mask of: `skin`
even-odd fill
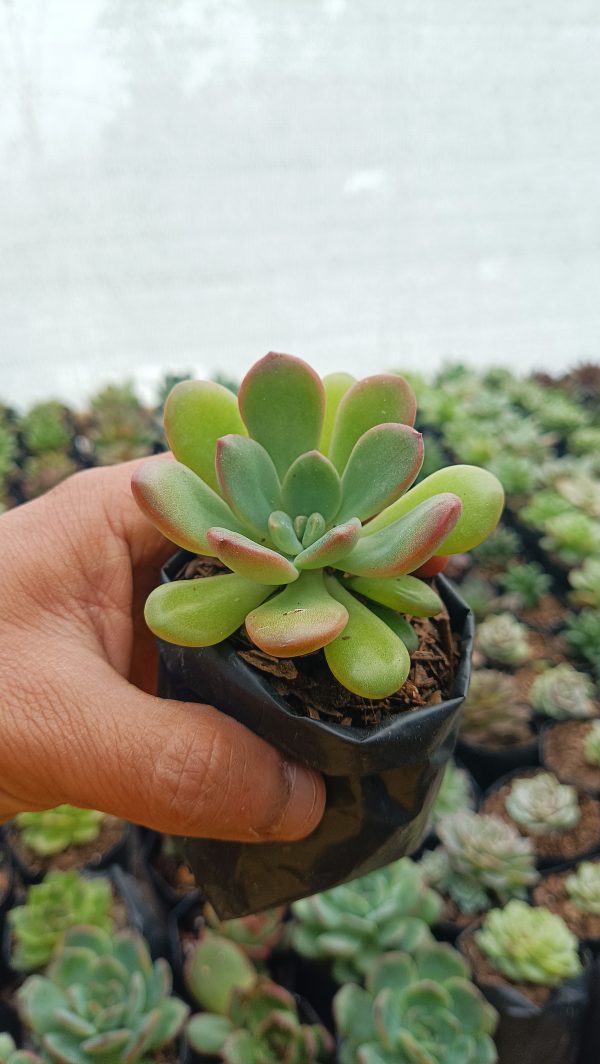
[[[0,737],[0,824],[18,812],[50,808],[62,803],[98,809],[166,833],[247,841],[294,840],[311,833],[322,816],[326,792],[321,775],[293,763],[244,727],[211,707],[155,697],[157,662],[154,641],[143,620],[143,605],[150,590],[157,585],[160,566],[175,549],[143,516],[131,496],[130,479],[137,462],[78,473],[41,498],[0,516]],[[162,455],[147,462],[170,460]]]

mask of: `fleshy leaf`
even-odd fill
[[[369,699],[384,698],[396,692],[406,680],[410,667],[410,657],[403,642],[395,635],[389,627],[361,603],[332,576],[327,576],[325,580],[328,591],[348,612],[348,622],[342,634],[325,646],[325,654],[330,670],[340,683],[354,693]]]
[[[355,382],[355,378],[349,374],[341,372],[327,375],[321,380],[325,393],[325,413],[319,448],[323,454],[328,454],[335,417],[339,405],[344,395]]]
[[[338,516],[338,523],[355,516],[364,521],[392,503],[412,484],[421,467],[423,459],[423,443],[421,434],[405,424],[381,424],[366,431],[356,443],[350,455],[342,477],[342,501]]]
[[[387,607],[371,601],[368,608],[391,628],[394,633],[400,638],[405,645],[410,654],[418,649],[419,641],[417,634],[407,619],[395,611]]]
[[[305,531],[308,518],[306,515],[298,515],[294,520],[293,525],[297,536],[301,540],[303,536]]]
[[[216,470],[221,492],[231,509],[246,526],[259,535],[267,534],[270,514],[280,508],[280,485],[275,467],[267,451],[253,439],[237,435],[231,435],[218,439],[216,447]],[[213,522],[214,525],[227,526],[227,522]]]
[[[327,523],[332,520],[338,511],[342,495],[341,481],[335,468],[328,459],[317,451],[313,450],[299,456],[288,469],[282,484],[282,495],[283,505],[287,513],[293,517],[316,512],[321,513]]]
[[[293,356],[271,352],[252,367],[242,382],[239,393],[239,409],[250,435],[269,452],[281,478],[299,455],[318,447],[323,419],[325,402],[323,386],[318,375],[307,363]]]
[[[460,498],[450,493],[443,493],[427,499],[393,524],[386,527],[372,536],[361,539],[349,555],[339,560],[338,568],[359,576],[386,577],[403,575],[411,572],[439,550],[439,545],[447,536],[459,518],[461,510]]]
[[[446,555],[468,551],[482,542],[497,525],[504,505],[504,491],[498,479],[490,472],[480,467],[469,465],[456,465],[438,470],[412,488],[403,496],[371,520],[363,529],[363,537],[369,537],[398,519],[418,504],[441,492],[451,492],[459,497],[463,503],[462,514],[454,528],[436,550],[437,554]]]
[[[336,525],[300,553],[294,560],[295,568],[307,570],[322,568],[328,565],[334,565],[337,559],[347,554],[359,540],[361,528],[361,522],[356,517],[342,525]]]
[[[256,983],[257,973],[252,963],[240,947],[228,939],[205,932],[199,943],[193,947],[186,960],[184,972],[185,983],[194,1000],[208,1011],[222,1015],[228,1012],[232,994],[237,990],[248,990]]]
[[[164,424],[167,441],[176,459],[191,469],[214,490],[219,491],[215,468],[215,447],[217,439],[228,434],[246,435],[246,430],[238,409],[237,398],[230,390],[212,381],[184,381],[176,385],[169,394],[164,407]]]
[[[300,579],[251,613],[246,619],[246,629],[250,638],[260,649],[277,657],[284,657],[307,654],[319,649],[342,632],[347,622],[347,610],[326,591],[321,570],[314,572],[302,572]]]
[[[320,513],[314,512],[307,519],[302,539],[302,543],[305,548],[310,546],[323,536],[325,532],[326,526],[325,520]]]
[[[298,578],[299,572],[289,560],[271,549],[260,545],[242,535],[223,528],[211,528],[207,534],[212,553],[234,572],[249,580],[264,584],[277,585],[291,583]]]
[[[294,556],[302,550],[302,545],[295,531],[295,522],[293,522],[288,514],[283,511],[278,510],[270,514],[268,522],[268,529],[272,540],[277,549],[286,554]]]
[[[432,587],[415,577],[407,575],[398,577],[380,578],[354,577],[348,582],[352,590],[384,606],[396,611],[418,617],[426,617],[435,616],[442,608],[442,602]]]
[[[370,428],[383,423],[398,423],[413,425],[416,413],[416,400],[411,387],[405,379],[395,374],[381,374],[368,377],[353,384],[340,401],[336,414],[328,454],[340,474],[343,472],[351,452],[358,439]]]
[[[208,528],[215,526],[224,526],[239,532],[245,531],[226,503],[206,484],[186,466],[177,461],[163,460],[142,462],[134,471],[132,478],[132,491],[137,503],[148,518],[167,538],[179,546],[196,553],[211,555],[207,537]]]
[[[145,618],[149,628],[159,637],[182,646],[207,646],[216,644],[227,638],[243,624],[247,614],[258,606],[273,590],[273,586],[260,584],[233,573],[199,579],[183,580],[160,586],[152,591],[146,603]]]
[[[197,1053],[204,1055],[215,1055],[219,1053],[227,1038],[233,1032],[233,1025],[226,1017],[211,1013],[204,1013],[193,1016],[189,1021],[186,1027],[185,1032],[188,1043]]]

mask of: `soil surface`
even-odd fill
[[[419,640],[418,649],[410,654],[411,666],[408,678],[398,692],[382,700],[368,700],[350,692],[335,679],[328,668],[323,651],[296,658],[276,658],[258,649],[241,629],[230,638],[240,657],[251,667],[262,673],[267,673],[272,687],[296,711],[315,720],[328,720],[347,727],[371,727],[382,724],[388,716],[422,707],[437,704],[451,697],[456,667],[460,656],[459,640],[452,632],[448,615],[445,610],[433,618],[409,618]],[[228,571],[217,559],[200,556],[187,564],[177,576],[183,579],[201,578]]]
[[[525,609],[519,609],[517,613],[518,619],[529,625],[535,626],[547,632],[554,631],[563,625],[565,609],[563,604],[553,594],[548,594],[541,599],[537,606]]]
[[[455,925],[462,930],[468,926],[481,918],[481,913],[475,913],[465,914],[461,911],[456,903],[450,897],[444,897],[444,905],[441,920],[446,921]]]
[[[461,951],[467,959],[471,967],[474,979],[482,986],[511,987],[524,995],[535,1005],[542,1008],[552,995],[554,988],[527,983],[513,983],[496,970],[477,945],[471,933],[468,933],[460,942]]]
[[[544,907],[561,916],[571,931],[581,940],[592,939],[600,939],[600,915],[582,912],[571,899],[566,888],[566,880],[573,872],[568,872],[561,874],[553,874],[546,877],[534,888],[533,895],[535,904]]]
[[[13,822],[7,827],[7,840],[21,862],[35,875],[52,871],[65,871],[87,867],[93,867],[101,862],[111,849],[119,843],[127,827],[124,821],[108,815],[103,820],[99,834],[93,841],[79,845],[72,845],[61,853],[41,857],[24,844],[20,831]]]
[[[545,733],[543,739],[543,759],[546,766],[550,769],[563,781],[575,784],[584,790],[596,795],[600,795],[600,767],[589,765],[584,758],[584,742],[591,728],[593,721],[568,721],[554,726]]]
[[[519,773],[511,782],[490,793],[482,803],[481,812],[497,815],[517,829],[521,835],[531,838],[537,858],[554,858],[558,861],[573,859],[590,851],[600,843],[600,803],[586,794],[578,795],[581,814],[579,822],[572,830],[562,832],[552,831],[542,835],[534,835],[513,820],[506,811],[505,802],[514,780],[534,776],[542,770]]]

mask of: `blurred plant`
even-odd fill
[[[545,526],[546,535],[541,540],[542,547],[549,552],[554,554],[567,565],[579,565],[590,555],[600,555],[600,523],[580,512],[574,511],[561,514],[546,521]]]
[[[66,931],[76,925],[84,924],[99,927],[110,933],[113,928],[112,908],[113,902],[110,881],[104,878],[85,879],[77,871],[57,872],[49,872],[43,882],[28,887],[25,904],[12,909],[8,915],[14,943],[11,956],[11,966],[19,971],[29,971],[46,966],[59,946]]]
[[[287,907],[282,906],[259,913],[222,921],[218,917],[211,905],[208,902],[204,909],[204,915],[207,925],[221,937],[229,939],[241,948],[251,958],[256,961],[266,960],[274,949],[281,943],[285,930],[284,919]]]
[[[535,856],[531,840],[522,836],[510,825],[498,817],[463,811],[446,817],[439,823],[438,832],[442,846],[425,854],[420,863],[427,880],[432,887],[453,900],[464,914],[480,913],[494,905],[503,905],[512,898],[526,898],[528,889],[540,878],[535,868]]]
[[[483,619],[493,608],[496,601],[497,597],[491,584],[487,581],[476,576],[469,576],[460,584],[460,591],[461,595],[478,620]]]
[[[26,812],[17,814],[14,819],[24,845],[40,856],[47,856],[59,853],[71,846],[81,845],[95,840],[99,835],[105,814],[94,810],[77,808],[69,805],[62,805],[52,809],[35,812]]]
[[[471,809],[474,804],[474,797],[473,790],[468,773],[463,769],[459,768],[453,761],[449,761],[446,765],[439,790],[431,810],[429,825],[431,830],[435,830],[440,820],[452,813],[465,809]]]
[[[582,966],[578,956],[578,940],[571,932],[561,917],[543,908],[535,908],[519,900],[512,900],[502,909],[494,909],[485,916],[482,928],[474,933],[475,942],[494,967],[510,981],[555,986],[580,972]]]
[[[67,408],[58,401],[49,401],[34,405],[20,420],[19,426],[25,447],[33,454],[37,455],[47,452],[63,452],[70,446],[72,433],[71,427],[69,422],[70,414]]]
[[[498,581],[505,592],[515,597],[517,607],[525,609],[532,609],[538,606],[542,598],[549,592],[551,585],[551,578],[536,561],[513,566],[505,573],[499,575]]]
[[[518,779],[513,782],[505,801],[505,808],[508,815],[531,835],[542,835],[552,832],[564,832],[572,829],[578,824],[581,815],[576,788],[566,784],[561,784],[553,773],[541,772],[531,777]]]
[[[584,754],[585,760],[589,765],[600,768],[600,721],[597,720],[592,723],[584,742]]]
[[[374,959],[387,950],[400,949],[410,952],[431,940],[430,926],[438,920],[442,910],[442,899],[427,886],[422,870],[407,857],[366,876],[293,904],[292,909],[294,920],[290,929],[290,942],[293,948],[304,957],[315,960],[331,960],[333,976],[340,983],[354,979],[361,979]]]
[[[502,484],[506,493],[509,497],[522,496],[528,496],[533,494],[539,482],[539,468],[531,459],[516,455],[507,453],[496,456],[486,467],[496,475]]]
[[[420,482],[438,470],[446,466],[448,460],[441,445],[435,437],[428,438],[427,446],[424,452],[423,463],[417,478],[416,483]]]
[[[583,563],[582,568],[569,571],[568,578],[574,590],[570,595],[571,600],[578,605],[590,607],[600,611],[600,558],[588,558]]]
[[[38,497],[51,489],[78,470],[78,466],[71,457],[59,451],[48,451],[25,458],[21,481],[22,493],[28,501]]]
[[[107,465],[151,454],[157,437],[150,413],[142,405],[131,384],[108,385],[91,400],[91,420],[89,435],[92,442],[95,458],[100,465]]]
[[[12,1037],[7,1033],[0,1032],[0,1064],[43,1064],[40,1057],[28,1051],[17,1049],[16,1045]]]
[[[600,482],[595,474],[581,471],[576,475],[569,475],[558,478],[555,482],[555,488],[571,505],[585,512],[589,517],[600,518]]]
[[[502,526],[490,534],[486,541],[481,544],[471,552],[473,560],[479,565],[485,568],[502,568],[508,563],[512,563],[519,553],[520,549],[520,542],[516,532],[509,528]]]
[[[11,477],[12,478],[16,470],[17,444],[14,431],[11,426],[0,420],[0,485],[5,485]]]
[[[341,1043],[338,1060],[342,1064],[470,1064],[494,1064],[498,1057],[492,1039],[496,1023],[496,1013],[470,981],[468,966],[459,953],[449,945],[436,943],[420,949],[412,956],[399,952],[388,953],[372,962],[366,974],[365,987],[350,983],[340,988],[334,999],[334,1016]]]
[[[593,700],[594,686],[590,679],[567,663],[564,663],[547,669],[535,678],[529,692],[529,699],[533,707],[537,712],[558,720],[585,718],[595,715],[596,707]]]
[[[600,451],[600,427],[596,426],[587,426],[579,429],[569,435],[568,442],[568,447],[570,452],[577,455],[589,455],[596,456]]]
[[[515,666],[523,663],[530,656],[530,650],[527,628],[508,613],[500,613],[489,618],[479,625],[477,632],[476,644],[477,648],[491,664]]]
[[[530,712],[528,707],[519,700],[513,676],[490,669],[478,669],[472,673],[469,691],[462,707],[460,738],[472,743],[502,746],[525,741],[531,737],[531,729],[529,723]]]
[[[183,370],[178,372],[166,372],[160,380],[157,391],[157,395],[158,409],[162,412],[165,403],[172,389],[178,384],[193,378],[193,371],[189,370]]]
[[[599,677],[600,675],[600,611],[588,610],[570,618],[565,629],[565,637],[570,648],[577,657],[589,663]]]
[[[227,374],[221,372],[217,372],[212,375],[211,380],[215,383],[223,387],[224,387],[235,395],[239,393],[240,384],[239,380],[234,379]]]
[[[570,898],[581,912],[600,915],[600,861],[587,861],[579,864],[573,873],[566,878],[565,884],[567,892]]]

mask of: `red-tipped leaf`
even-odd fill
[[[355,516],[364,521],[396,500],[413,482],[421,467],[423,459],[423,443],[421,434],[408,425],[388,423],[369,428],[357,441],[350,455],[342,476],[342,501],[337,518],[339,523]]]
[[[253,611],[246,619],[246,629],[250,638],[260,649],[276,657],[284,657],[308,654],[323,647],[343,631],[347,621],[347,609],[326,591],[322,571],[301,573],[300,579]]]
[[[355,383],[345,394],[339,404],[334,422],[328,454],[340,474],[343,472],[351,452],[358,439],[369,429],[377,425],[390,422],[413,425],[416,413],[416,400],[411,387],[405,379],[397,375],[389,374],[379,374],[364,379]]]
[[[237,435],[229,435],[218,440],[216,448],[216,470],[221,492],[231,509],[245,526],[259,536],[265,536],[268,532],[269,515],[280,508],[280,485],[275,467],[267,451],[253,439]],[[213,522],[222,525],[226,522]]]
[[[212,553],[234,572],[248,579],[262,584],[277,585],[290,583],[298,579],[299,572],[291,562],[280,554],[255,542],[243,535],[221,528],[216,527],[210,529],[207,536]]]
[[[337,560],[347,554],[358,541],[360,536],[361,524],[358,519],[355,518],[341,525],[336,525],[298,555],[293,561],[297,569],[308,570],[316,569],[335,564]]]

